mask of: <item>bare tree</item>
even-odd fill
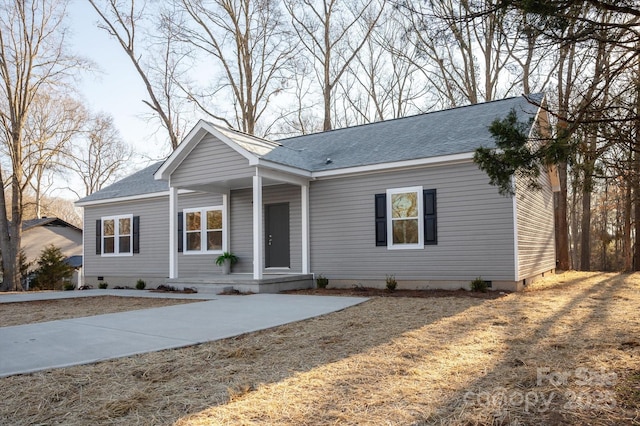
[[[67,167],[82,180],[84,187],[84,193],[80,194],[71,188],[67,188],[75,193],[79,197],[88,195],[99,190],[105,185],[113,182],[120,176],[132,155],[132,148],[123,142],[118,131],[114,125],[112,117],[105,114],[98,114],[90,118],[83,133],[83,137],[77,138],[74,149],[68,156],[70,163]]]
[[[448,107],[493,100],[508,95],[513,88],[513,82],[509,80],[509,58],[511,46],[507,39],[515,35],[505,33],[504,26],[506,13],[498,8],[495,13],[475,15],[474,3],[462,0],[437,0],[429,2],[413,4],[404,10],[411,23],[412,34],[411,41],[429,61],[425,70],[426,77],[438,93],[440,102],[443,107]]]
[[[75,207],[74,202],[70,200],[62,198],[50,196],[43,196],[41,199],[41,207],[42,217],[57,217],[82,229],[82,217],[80,208]],[[31,219],[36,217],[35,212],[35,201],[30,193],[28,193],[24,195],[25,205],[24,216],[25,220]]]
[[[53,183],[52,178],[52,173],[60,170],[59,158],[69,151],[72,138],[80,131],[86,119],[86,114],[82,105],[75,100],[66,96],[60,96],[53,93],[42,92],[34,101],[27,117],[24,134],[25,145],[23,165],[24,171],[24,181],[22,185],[22,192],[28,186],[34,191],[35,217],[41,218],[42,197]],[[44,180],[48,178],[48,183]]]
[[[282,108],[276,127],[275,134],[281,137],[303,135],[322,131],[322,118],[316,115],[318,103],[317,97],[314,96],[313,89],[314,84],[310,76],[313,72],[313,63],[303,56],[299,56],[294,62],[293,74],[290,79],[293,91],[292,95],[293,101]]]
[[[153,39],[143,33],[147,7],[147,2],[142,0],[137,6],[135,0],[88,0],[100,18],[99,26],[117,41],[127,55],[143,83],[149,96],[149,100],[142,100],[159,118],[161,125],[166,129],[172,150],[178,146],[184,129],[184,124],[180,116],[180,103],[175,84],[176,75],[181,74],[181,62],[185,55],[175,50],[174,27],[169,25],[159,11],[154,18],[159,22],[158,27],[163,31],[161,36],[157,36]],[[152,60],[153,54],[162,59],[161,64]]]
[[[25,144],[24,131],[34,100],[52,86],[63,82],[71,70],[81,65],[81,61],[74,57],[67,55],[65,48],[65,29],[63,23],[67,2],[63,0],[6,0],[0,4],[0,136],[9,153],[8,164],[0,165],[0,247],[4,277],[2,289],[20,290],[20,274],[18,262],[22,233],[24,168]],[[10,188],[11,197],[6,197],[5,188]],[[7,198],[11,198],[11,208],[7,209]]]
[[[384,0],[343,1],[339,0],[286,0],[285,4],[293,22],[293,26],[304,48],[312,57],[315,63],[316,75],[322,94],[324,113],[323,130],[330,130],[333,126],[332,115],[333,93],[336,86],[355,58],[368,40],[384,9]]]
[[[406,30],[407,22],[395,9],[387,8],[386,12],[380,17],[379,22],[349,68],[348,78],[340,82],[341,93],[347,100],[347,111],[361,117],[361,123],[402,117],[423,110],[425,98],[432,89],[421,73],[420,53],[411,43],[407,43]]]
[[[182,40],[196,50],[198,56],[206,61],[213,59],[215,65],[220,67],[221,71],[218,80],[205,89],[185,88],[189,98],[210,116],[244,132],[254,134],[259,132],[258,126],[273,97],[285,91],[296,46],[285,24],[279,2],[275,0],[181,0],[181,6],[190,20],[182,27],[181,36]],[[219,106],[211,108],[211,100],[220,97],[233,104],[233,120]]]

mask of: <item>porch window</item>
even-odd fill
[[[420,249],[424,247],[423,228],[424,230],[423,215],[423,187],[407,187],[387,190],[387,239],[389,243],[388,249]]]
[[[196,254],[203,253],[221,253],[223,244],[223,210],[221,206],[210,207],[191,209],[185,209],[183,213],[184,226],[184,253]]]
[[[103,217],[101,220],[101,228],[102,232],[101,241],[101,254],[104,256],[129,256],[133,254],[133,246],[132,242],[133,232],[133,215],[119,215],[121,216]]]

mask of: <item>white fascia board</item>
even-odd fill
[[[515,281],[520,281],[519,256],[519,248],[518,241],[519,243],[518,220],[518,212],[517,197],[512,195],[513,222],[513,230],[514,244],[513,248],[514,262],[514,273]],[[516,177],[512,175],[511,179],[511,183],[514,189],[516,188]]]
[[[167,197],[169,196],[170,192],[169,190],[166,191],[158,192],[135,195],[122,197],[110,198],[90,201],[82,202],[74,202],[75,206],[80,207],[85,207],[106,204],[110,204],[133,201],[156,198]],[[180,189],[177,194],[186,194],[196,192],[196,191]]]
[[[308,180],[312,179],[312,172],[294,167],[280,164],[266,160],[255,157],[257,158],[253,161],[249,161],[251,166],[257,166],[262,169],[268,169],[276,171],[297,176],[304,179]]]
[[[207,130],[211,134],[227,145],[241,155],[246,158],[250,162],[258,157],[254,154],[250,152],[243,148],[230,138],[223,134],[222,132],[218,131],[216,127],[207,122],[203,122],[203,128]]]
[[[156,172],[153,177],[157,180],[167,180],[171,174],[201,140],[206,134],[206,129],[204,129],[205,122],[201,119],[192,129]]]
[[[302,177],[289,173],[282,172],[267,168],[258,168],[256,173],[265,178],[269,178],[277,181],[284,182],[300,186],[307,185],[311,177]],[[263,184],[264,187],[264,181]]]
[[[316,179],[336,177],[340,177],[348,175],[373,173],[383,171],[429,166],[452,164],[469,162],[473,160],[474,152],[456,154],[434,157],[384,163],[346,168],[316,172],[312,172],[312,177]]]
[[[98,205],[103,204],[108,204],[146,199],[164,197],[169,195],[169,190],[165,191],[143,194],[121,197],[113,198],[109,198],[97,200],[81,202],[77,202],[74,204],[78,207],[82,207]]]

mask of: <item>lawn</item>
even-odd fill
[[[198,302],[198,300],[132,297],[110,296],[87,297],[67,299],[9,303],[0,304],[0,326],[11,326],[97,315],[167,306],[178,304]]]
[[[0,379],[4,399],[0,409],[0,424],[150,424],[205,425],[232,424],[307,425],[346,424],[455,424],[507,424],[640,425],[640,274],[566,273],[537,283],[524,292],[493,299],[463,297],[407,298],[374,297],[366,303],[325,316],[211,343],[99,363]]]

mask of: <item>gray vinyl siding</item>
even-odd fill
[[[233,266],[233,272],[250,273],[253,271],[253,243],[252,236],[253,232],[252,209],[252,189],[243,189],[239,190],[231,191],[230,212],[231,221],[230,224],[230,249],[239,258],[238,263]]]
[[[253,271],[253,248],[252,189],[244,189],[231,192],[231,249],[239,258],[239,262],[234,267],[233,271],[249,273]],[[301,243],[301,192],[299,187],[292,185],[277,185],[263,187],[263,205],[288,202],[289,206],[290,234],[290,251],[291,271],[298,272],[302,270]],[[264,248],[264,235],[261,235],[261,243]]]
[[[540,177],[541,190],[537,191],[527,189],[523,182],[518,182],[516,199],[518,248],[518,280],[525,279],[555,268],[555,241],[553,195],[548,175],[545,171]]]
[[[148,277],[169,277],[169,196],[146,200],[138,200],[127,202],[85,207],[85,231],[84,235],[85,253],[85,275],[90,276],[131,276],[143,278]],[[105,216],[130,214],[140,217],[140,253],[129,256],[108,257],[95,254],[95,221]],[[200,255],[186,255],[178,253],[178,269],[181,276],[190,276],[216,272],[215,261],[216,256],[212,254]],[[188,208],[204,207],[222,205],[222,196],[217,194],[195,193],[179,195],[178,206],[179,211]]]
[[[86,276],[114,276],[143,278],[148,277],[168,277],[169,269],[168,265],[169,245],[168,222],[169,200],[167,195],[162,197],[84,207],[84,272]],[[127,215],[140,216],[140,252],[130,256],[119,256],[111,257],[96,255],[96,220],[106,216]]]
[[[82,255],[82,231],[74,228],[63,226],[38,226],[24,231],[22,237],[21,246],[26,256],[27,262],[32,263],[32,267],[37,266],[36,262],[45,247],[51,244],[60,249],[63,255],[67,257],[77,255]]]
[[[169,197],[165,196],[146,200],[139,200],[85,207],[84,211],[86,228],[84,233],[85,255],[85,275],[91,276],[136,277],[169,277]],[[132,256],[106,257],[95,254],[95,221],[105,216],[125,215],[140,216],[140,253]],[[240,258],[239,263],[234,266],[233,272],[253,272],[252,209],[252,189],[244,189],[230,192],[230,227],[229,234],[230,250]],[[301,199],[299,187],[291,185],[279,185],[263,187],[263,204],[288,202],[290,210],[290,227],[291,271],[297,272],[302,269],[301,248]],[[216,254],[190,254],[178,253],[178,273],[180,277],[199,277],[220,273],[220,268],[215,264]],[[191,208],[205,207],[222,205],[222,195],[209,193],[179,194],[178,203],[178,212]]]
[[[310,188],[310,216],[311,268],[314,273],[337,279],[372,279],[383,280],[387,274],[394,274],[398,280],[470,280],[479,276],[487,280],[515,280],[514,227],[513,203],[511,198],[500,196],[495,187],[489,186],[487,176],[472,163],[460,164],[316,181],[312,182]],[[389,250],[385,247],[375,247],[374,196],[389,189],[422,185],[424,189],[437,189],[437,224],[438,244],[412,250]]]
[[[248,160],[230,147],[211,135],[208,135],[200,142],[171,175],[171,185],[175,187],[188,187],[194,185],[200,185],[207,182],[223,181],[251,176],[255,174],[254,168],[248,165]]]

